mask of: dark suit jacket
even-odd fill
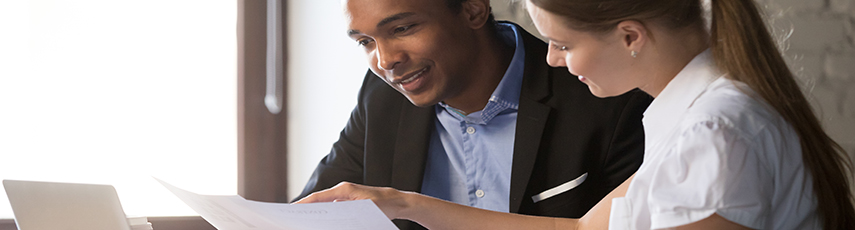
[[[510,191],[510,212],[546,216],[579,218],[612,190],[634,173],[641,164],[643,156],[643,143],[642,114],[653,98],[637,89],[623,95],[604,99],[593,96],[587,87],[564,68],[550,68],[545,61],[547,47],[545,43],[521,29],[525,46],[525,66],[516,129]],[[416,107],[369,70],[359,93],[358,103],[340,137],[330,152],[318,165],[300,197],[331,187],[342,181],[347,181],[366,185],[391,187],[401,190],[417,192],[421,189],[429,143],[435,120],[435,110],[431,107],[424,108]],[[532,196],[579,177],[588,172],[587,180],[576,188],[544,200],[534,203]],[[395,220],[400,229],[416,229],[421,227],[412,222]]]

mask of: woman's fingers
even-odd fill
[[[403,196],[406,194],[392,188],[386,188],[366,186],[347,182],[342,182],[332,188],[314,193],[294,203],[297,204],[323,202],[330,202],[356,200],[370,199],[391,219],[395,219],[400,211],[408,206]]]
[[[306,197],[294,203],[298,204],[303,203],[331,202],[337,201],[341,201],[354,200],[354,193],[357,188],[356,186],[361,186],[352,183],[346,182],[342,182],[337,185],[331,188],[313,193]]]

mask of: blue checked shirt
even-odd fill
[[[461,204],[489,210],[509,212],[509,195],[515,131],[524,66],[525,50],[521,35],[516,27],[510,24],[500,23],[498,28],[506,43],[515,45],[514,56],[500,83],[494,91],[484,109],[464,116],[456,109],[442,103],[435,106],[436,113],[435,128],[431,138],[426,167],[422,188],[422,193],[427,195]]]

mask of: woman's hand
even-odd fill
[[[470,230],[536,229],[540,230],[561,229],[575,229],[576,219],[559,219],[547,217],[528,216],[491,211],[458,204],[411,192],[405,192],[390,188],[373,187],[355,184],[347,182],[342,182],[332,188],[314,193],[296,202],[301,203],[328,202],[370,199],[380,208],[389,219],[407,219],[415,222],[429,229]]]
[[[384,187],[374,187],[356,184],[348,182],[342,182],[332,188],[314,193],[294,203],[305,203],[328,202],[344,201],[370,199],[380,208],[389,219],[400,219],[404,218],[403,213],[413,206],[408,198],[414,194],[410,192],[403,192],[392,188]]]

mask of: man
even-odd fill
[[[643,151],[642,113],[651,100],[649,96],[637,90],[618,97],[602,99],[594,97],[583,83],[562,68],[550,68],[545,61],[547,45],[514,24],[494,22],[487,0],[349,0],[345,4],[349,26],[348,35],[366,50],[370,68],[360,92],[357,107],[328,156],[321,161],[300,197],[331,187],[342,181],[414,191],[463,204],[498,211],[557,217],[580,217],[610,191],[632,175],[641,163]],[[418,224],[404,221],[395,221],[401,229],[416,229]]]

